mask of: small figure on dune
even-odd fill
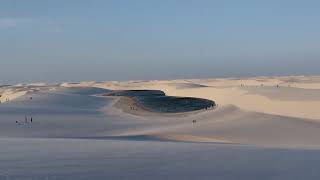
[[[31,116],[30,122],[32,123],[33,122],[33,118]]]
[[[134,106],[130,106],[130,110],[137,110]]]
[[[193,120],[192,123],[194,124],[198,121],[195,120]]]
[[[32,97],[30,97],[30,100],[32,100]]]
[[[16,121],[16,125],[17,124],[20,122]]]
[[[276,87],[279,88],[279,87],[278,83]]]

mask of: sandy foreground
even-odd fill
[[[90,82],[53,84],[22,84],[10,86],[0,86],[0,180],[5,179],[320,179],[320,76],[291,76],[289,77],[267,77],[215,79],[188,79],[165,81]],[[107,97],[101,95],[114,90],[160,90],[169,96],[194,97],[212,100],[219,105],[215,108],[183,113],[162,113],[150,112],[128,97]]]

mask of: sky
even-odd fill
[[[247,0],[113,0],[16,0],[0,0],[0,83],[37,82],[89,81],[171,79],[258,76],[301,75],[320,74],[320,1],[302,0],[271,0],[265,1]]]

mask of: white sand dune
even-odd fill
[[[23,90],[19,89],[11,88],[5,88],[7,89],[3,89],[0,91],[1,95],[0,100],[1,103],[5,103],[15,99],[26,94],[27,92],[28,91],[21,89]]]
[[[0,111],[6,117],[0,129],[0,136],[7,137],[46,137],[57,138],[72,137],[76,138],[93,137],[119,137],[142,136],[154,137],[177,141],[206,142],[230,142],[240,144],[248,144],[273,147],[314,148],[320,147],[320,142],[317,138],[320,134],[318,120],[319,113],[317,108],[319,103],[318,90],[314,89],[305,89],[293,87],[253,86],[254,79],[250,79],[251,86],[218,88],[213,87],[195,86],[196,82],[209,84],[209,80],[189,80],[161,81],[111,82],[101,83],[85,82],[77,84],[73,83],[59,87],[41,87],[35,92],[33,86],[23,87],[24,91],[16,89],[11,89],[3,91],[4,96],[8,96],[9,92],[15,92],[22,95],[16,100],[1,106]],[[214,110],[206,110],[193,113],[179,113],[173,114],[153,113],[141,108],[130,110],[128,106],[133,106],[132,102],[116,97],[102,97],[94,95],[107,93],[111,90],[92,87],[97,86],[102,87],[107,85],[115,90],[124,89],[161,89],[168,95],[200,97],[214,100],[219,104],[219,108]],[[11,129],[16,120],[23,122],[25,117],[33,116],[34,121],[41,120],[30,127],[25,124],[18,128]],[[277,83],[282,80],[267,79],[263,81],[276,81]],[[198,120],[196,124],[191,123],[194,119]],[[210,80],[212,84],[218,80]],[[241,80],[225,80],[232,82]],[[22,96],[27,92],[28,96]],[[185,86],[181,83],[190,84]],[[28,98],[32,96],[32,101]],[[221,83],[222,79],[217,81]]]
[[[295,77],[291,76],[289,77],[271,77],[273,78],[264,77],[241,79],[218,79],[196,80],[185,80],[165,81],[146,81],[130,83],[106,82],[107,83],[89,84],[83,83],[82,86],[91,86],[115,90],[134,89],[144,89],[163,90],[167,95],[176,96],[184,96],[204,98],[214,100],[220,105],[234,105],[244,110],[269,114],[294,117],[311,119],[316,120],[320,120],[320,112],[318,108],[320,104],[318,93],[320,89],[320,82],[319,77],[315,76],[308,77],[302,76]],[[296,83],[291,83],[290,78],[299,79],[294,82]],[[184,88],[180,85],[184,83],[186,88]],[[194,87],[195,84],[199,85],[201,87]],[[309,86],[305,84],[309,82]],[[278,84],[280,88],[276,88]]]
[[[0,148],[0,178],[19,179],[64,179],[79,179],[79,177],[99,179],[150,179],[151,174],[156,174],[153,179],[163,179],[165,174],[169,173],[171,179],[210,179],[214,177],[220,179],[255,179],[262,176],[266,179],[319,179],[319,161],[315,161],[320,154],[320,114],[319,77],[291,76],[293,77],[263,77],[240,79],[199,79],[164,81],[95,82],[65,83],[58,85],[38,84],[0,87],[1,101],[10,100],[0,104],[0,146],[5,148]],[[140,90],[161,90],[170,96],[195,97],[213,100],[218,104],[218,108],[182,113],[163,113],[151,112],[127,98],[119,97],[101,96],[113,90]],[[119,173],[117,168],[126,166],[125,173]],[[163,174],[151,168],[162,168]],[[44,162],[50,170],[39,166]],[[35,159],[40,159],[36,162],[21,164]],[[70,160],[63,160],[68,156]],[[32,116],[33,122],[29,122]],[[39,145],[37,150],[35,144]],[[87,174],[82,173],[87,170]]]

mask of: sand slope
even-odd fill
[[[298,76],[296,77],[263,77],[240,79],[200,79],[161,81],[98,82],[64,83],[60,85],[38,84],[0,87],[1,100],[8,98],[11,100],[0,103],[0,178],[19,179],[93,179],[151,179],[210,179],[214,178],[223,179],[297,179],[320,179],[318,161],[320,145],[320,112],[318,108],[320,104],[319,88],[320,78],[315,76],[310,77]],[[181,113],[161,113],[151,112],[136,105],[130,99],[117,96],[101,96],[114,90],[137,90],[139,89],[160,90],[171,96],[184,96],[210,99],[218,104],[218,108]],[[33,122],[29,122],[32,116]]]
[[[28,94],[20,97],[9,103],[1,104],[0,109],[2,116],[0,131],[0,137],[77,138],[123,138],[131,139],[135,137],[147,137],[151,139],[198,142],[221,142],[239,144],[248,144],[273,147],[308,148],[320,148],[320,141],[316,138],[320,136],[318,116],[319,116],[318,105],[320,103],[317,89],[306,89],[294,87],[276,87],[269,83],[281,84],[284,78],[274,79],[257,79],[241,80],[251,85],[237,87],[240,80],[226,79],[225,86],[221,87],[222,80],[186,80],[164,81],[120,82],[113,82],[99,83],[89,82],[65,84],[54,89],[44,86],[38,87],[37,91],[32,91],[35,86],[27,86],[23,88]],[[120,90],[122,89],[156,89],[163,90],[167,95],[196,97],[212,99],[218,103],[219,108],[187,113],[151,113],[142,108],[129,109],[134,103],[119,97],[110,97],[98,96],[113,90]],[[33,118],[35,122],[31,125],[23,123],[25,116]],[[22,123],[19,127],[13,122],[17,120]],[[262,86],[257,84],[262,82],[266,83]],[[191,123],[195,119],[197,123]],[[32,95],[33,99],[29,99]]]
[[[36,180],[51,179],[57,180],[68,179],[90,179],[137,180],[146,179],[161,180],[165,179],[172,180],[215,179],[232,180],[236,179],[251,180],[261,179],[266,180],[298,180],[302,179],[317,180],[320,176],[319,165],[320,160],[319,151],[296,150],[262,149],[253,147],[216,144],[187,143],[142,141],[107,140],[41,139],[11,139],[0,139],[0,179],[8,179],[12,180],[25,179],[32,179]]]

